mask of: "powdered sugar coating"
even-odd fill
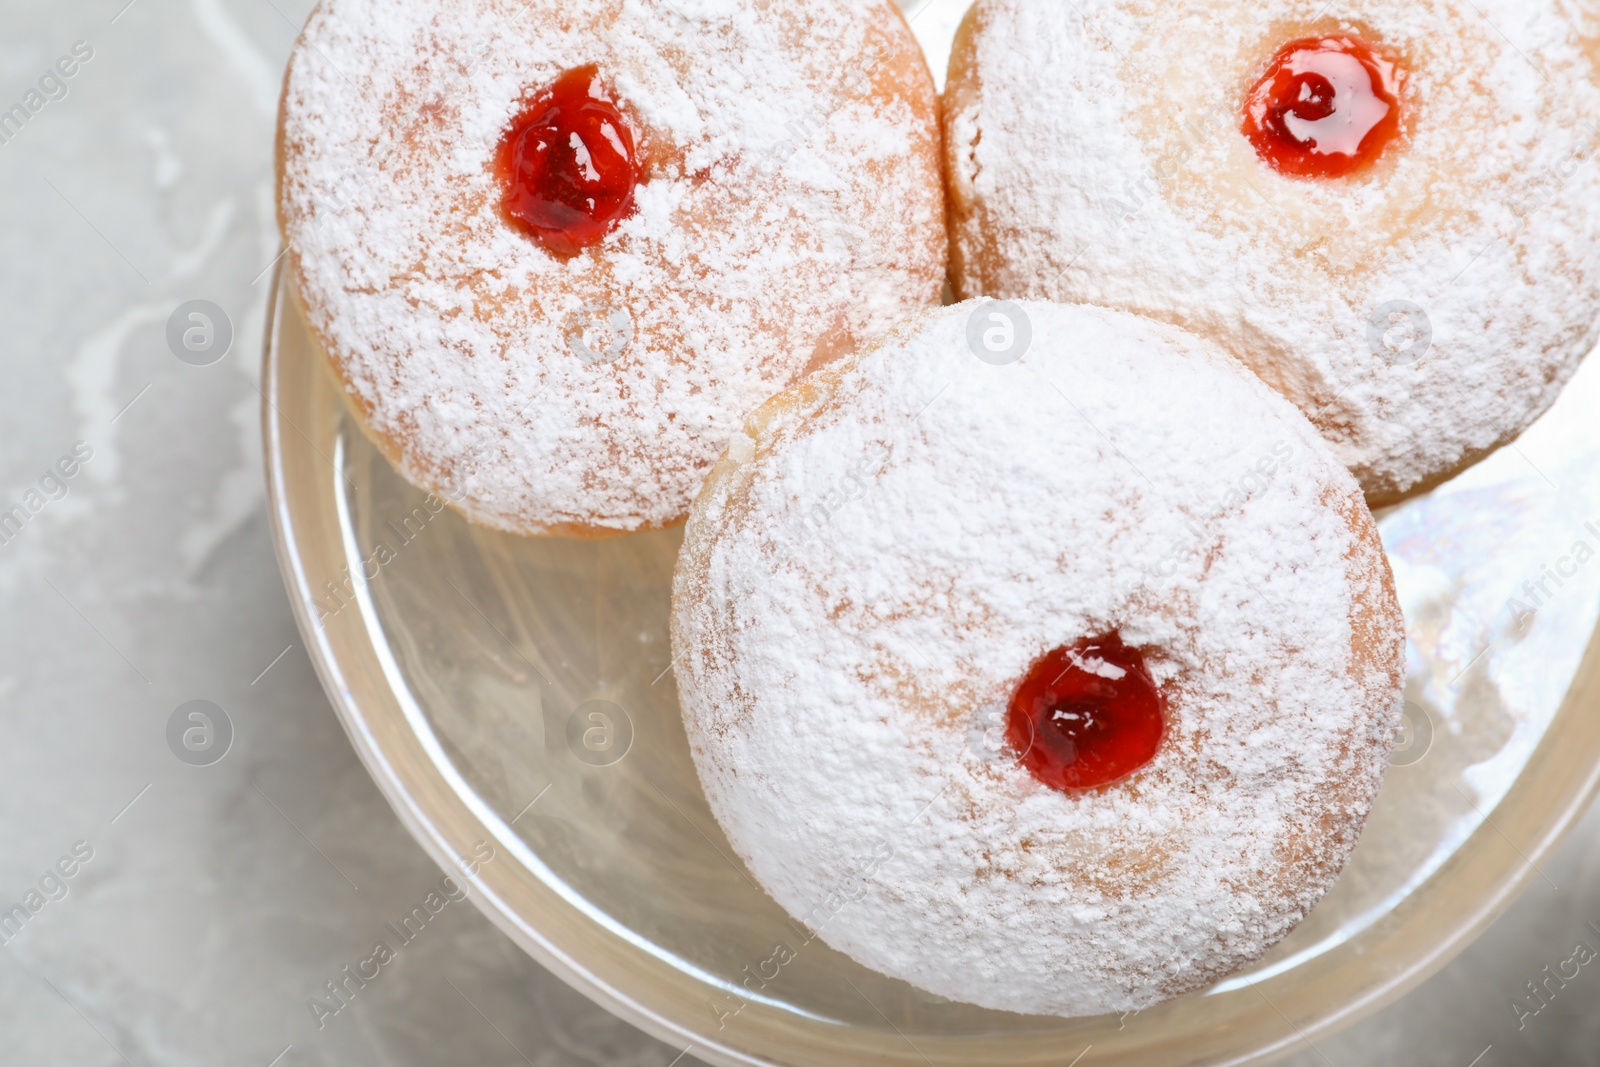
[[[310,321],[366,425],[413,482],[442,494],[476,520],[520,532],[618,531],[661,526],[683,517],[708,468],[746,412],[812,366],[844,353],[914,309],[937,304],[943,276],[944,239],[935,96],[915,42],[887,0],[762,3],[727,0],[323,0],[297,45],[286,80],[282,118],[280,213]],[[494,150],[521,103],[563,71],[593,62],[644,140],[648,168],[635,213],[595,247],[562,261],[505,222],[493,169]]]
[[[715,816],[757,880],[786,910],[858,962],[945,996],[997,1009],[1071,1016],[1134,1009],[1207,983],[1257,957],[1295,925],[1332,882],[1352,847],[1381,778],[1398,713],[1403,636],[1388,569],[1357,487],[1300,414],[1210,344],[1167,325],[1108,310],[1023,302],[1033,340],[1020,362],[991,367],[969,351],[967,324],[996,305],[967,303],[924,317],[875,350],[770,401],[714,471],[691,516],[674,586],[673,643],[685,721],[702,784]],[[1049,789],[984,741],[1018,681],[1046,650],[1113,629],[1143,652],[1168,705],[1168,732],[1151,764],[1107,789],[1069,795]]]
[[[1581,358],[1594,347],[1600,306],[1600,89],[1579,37],[1555,0],[1490,0],[1463,5],[1434,0],[1330,8],[1319,0],[1177,6],[1146,0],[1092,0],[1071,4],[980,0],[952,57],[945,112],[957,292],[1079,300],[1141,311],[1215,337],[1309,414],[1376,503],[1388,503],[1435,483],[1515,436],[1548,407]],[[1404,135],[1369,173],[1323,181],[1285,177],[1260,160],[1239,129],[1241,101],[1277,49],[1294,38],[1350,31],[1400,56]],[[1407,343],[1431,331],[1425,352]]]

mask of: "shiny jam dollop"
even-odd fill
[[[618,106],[602,84],[596,65],[586,65],[563,72],[554,82],[534,95],[505,132],[497,155],[496,168],[504,190],[502,210],[516,224],[555,255],[570,256],[600,241],[615,225],[632,212],[641,170],[635,135]]]
[[[1043,784],[1062,791],[1082,790],[1110,784],[1138,770],[1153,758],[1165,731],[1164,701],[1138,649],[1126,645],[1114,633],[1055,648],[1034,663],[1009,701],[1005,738],[1019,761]]]
[[[1395,61],[1356,36],[1344,35],[1296,39],[1281,48],[1245,99],[1242,130],[1262,160],[1281,173],[1297,177],[1328,178],[1346,175],[1371,165],[1400,134],[1403,75]]]

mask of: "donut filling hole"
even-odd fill
[[[1033,664],[1009,701],[1006,723],[1006,741],[1021,763],[1043,784],[1067,792],[1109,785],[1137,771],[1153,758],[1164,734],[1164,700],[1148,671],[1141,651],[1126,645],[1113,633],[1053,649]]]
[[[1278,51],[1246,98],[1241,128],[1262,160],[1282,174],[1298,177],[1329,178],[1350,174],[1371,166],[1400,134],[1402,73],[1396,62],[1359,38],[1345,35],[1292,40]]]
[[[533,95],[503,136],[496,158],[496,170],[504,192],[501,208],[510,222],[553,254],[567,258],[598,242],[634,209],[634,192],[642,176],[635,135],[611,94],[605,89],[595,64],[569,70]]]

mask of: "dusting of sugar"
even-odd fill
[[[1208,342],[1161,323],[1115,311],[1021,301],[1033,341],[1018,363],[992,367],[968,350],[968,320],[986,305],[967,303],[924,316],[875,350],[815,377],[754,413],[747,444],[721,460],[691,516],[674,586],[673,649],[690,746],[712,811],[755,877],[791,915],[860,963],[950,998],[1004,1010],[1072,1016],[1135,1009],[1217,979],[1260,955],[1300,920],[1341,870],[1380,781],[1397,720],[1403,636],[1386,563],[1354,482],[1302,415]],[[1105,790],[1064,795],[971,739],[1043,652],[1112,629],[1141,650],[1169,705],[1167,733],[1152,763]]]
[[[1118,680],[1125,676],[1125,670],[1098,657],[1085,657],[1074,655],[1073,659],[1074,665],[1087,673],[1111,680]]]
[[[811,4],[705,0],[450,0],[323,0],[296,46],[284,90],[280,212],[309,319],[366,425],[413,482],[444,494],[476,520],[522,532],[655,528],[683,517],[708,468],[746,412],[816,363],[840,354],[916,309],[937,304],[943,278],[944,231],[934,94],[909,33],[886,0],[840,0]],[[636,196],[637,210],[596,248],[565,262],[505,224],[491,167],[495,148],[523,99],[561,72],[593,62],[643,131],[653,171]],[[579,358],[570,339],[617,311],[626,323],[595,358]]]
[[[1390,502],[1458,469],[1515,436],[1545,410],[1595,341],[1600,302],[1600,89],[1586,43],[1554,0],[1490,0],[1463,6],[1438,0],[1331,7],[1317,0],[1184,7],[1147,0],[1089,0],[1071,4],[979,0],[975,49],[952,65],[947,123],[957,292],[1085,301],[1147,313],[1217,338],[1312,417],[1375,502]],[[1329,182],[1286,178],[1259,161],[1238,127],[1238,102],[1275,50],[1292,37],[1353,30],[1400,54],[1407,74],[1405,136],[1369,174]],[[1375,345],[1372,323],[1395,300],[1419,307],[1432,338],[1419,360],[1398,333]]]

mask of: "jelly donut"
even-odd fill
[[[818,373],[760,407],[712,472],[690,516],[675,578],[672,639],[686,729],[704,792],[733,849],[801,930],[872,968],[950,998],[1001,1010],[1073,1016],[1135,1009],[1210,983],[1263,954],[1304,916],[1342,869],[1382,778],[1400,710],[1403,629],[1386,559],[1359,487],[1302,415],[1209,341],[1162,322],[1089,306],[979,301],[930,313],[869,352]]]
[[[405,476],[484,524],[528,534],[600,535],[669,525],[683,518],[708,469],[748,411],[801,375],[941,297],[946,245],[936,92],[919,48],[890,0],[322,0],[295,46],[283,89],[278,147],[280,220],[308,325],[342,382],[358,419]]]
[[[1077,300],[1142,312],[1216,339],[1303,411],[1332,444],[1377,507],[1426,490],[1510,440],[1546,409],[1596,340],[1600,277],[1600,97],[1595,70],[1557,0],[1367,2],[1331,9],[1318,2],[1212,3],[1174,7],[1147,0],[1091,0],[1080,5],[978,0],[961,26],[950,62],[944,105],[954,287],[959,294]]]

